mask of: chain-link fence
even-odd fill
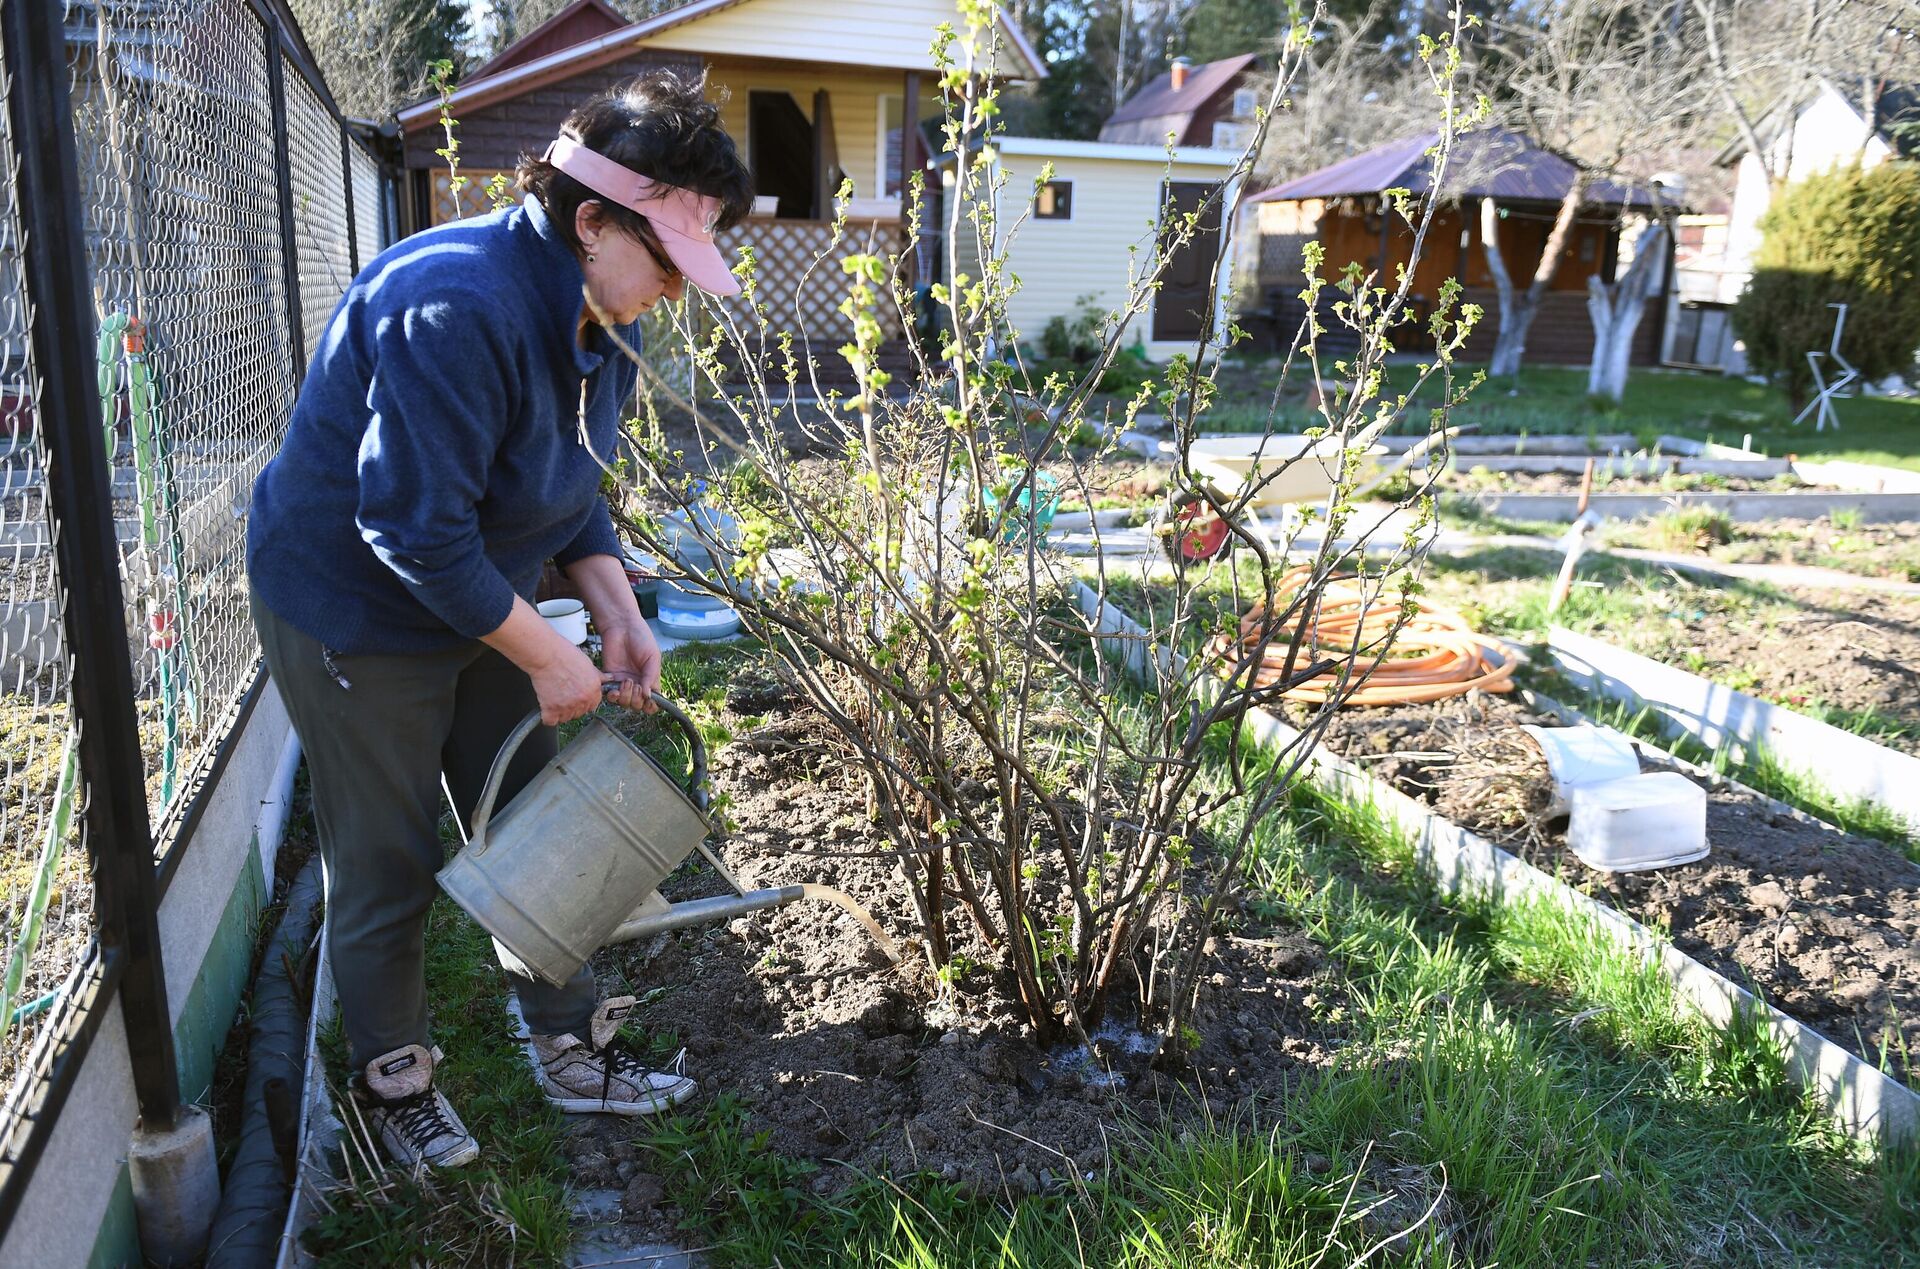
[[[353,274],[389,240],[390,176],[306,65],[278,0],[0,0],[8,44],[0,151],[9,177],[0,210],[0,954],[6,965],[0,987],[0,1231],[11,1215],[39,1134],[59,1111],[73,1014],[107,998],[69,988],[106,947],[110,965],[126,940],[96,937],[95,909],[115,921],[153,919],[94,889],[109,884],[88,809],[106,776],[83,760],[75,683],[90,673],[68,646],[69,590],[117,576],[133,692],[87,726],[135,729],[149,836],[132,847],[160,861],[159,889],[190,842],[190,825],[259,679],[259,651],[247,610],[244,514],[254,479],[279,445],[304,363]],[[89,459],[71,447],[77,429],[41,410],[48,373],[97,400],[113,533],[96,560],[76,558],[72,529],[51,490],[49,473]],[[55,370],[46,366],[48,297],[35,293],[36,251],[84,260],[92,328],[60,330],[58,339],[87,341]],[[47,116],[46,75],[17,76],[23,33],[56,20],[44,43],[61,48],[70,148],[18,136],[17,119]],[[80,198],[63,225],[22,213],[22,165],[28,185],[52,172],[77,178]],[[11,5],[49,5],[48,16],[24,17]]]
[[[0,208],[0,455],[0,698],[0,883],[6,891],[4,926],[8,956],[0,986],[0,1075],[10,1088],[66,977],[79,962],[94,933],[82,818],[76,811],[86,798],[86,774],[78,762],[71,702],[71,677],[62,634],[63,589],[54,554],[56,527],[47,497],[49,453],[36,425],[39,381],[29,337],[31,306],[21,265],[22,230],[12,120],[0,115],[0,155],[8,175]],[[13,69],[0,59],[0,76],[10,94]]]

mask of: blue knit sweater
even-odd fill
[[[621,553],[599,486],[597,454],[611,461],[619,417],[637,372],[594,325],[584,349],[575,336],[583,306],[581,267],[531,196],[519,207],[434,228],[391,246],[361,272],[338,305],[315,352],[282,446],[255,483],[248,528],[248,569],[257,594],[275,614],[338,653],[407,653],[443,649],[498,629],[517,595],[532,599],[544,561]],[[583,381],[587,400],[583,444],[580,407]]]

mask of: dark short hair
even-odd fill
[[[567,118],[561,130],[594,151],[642,175],[719,199],[718,229],[729,228],[743,220],[753,206],[752,177],[723,125],[718,105],[707,98],[705,76],[693,77],[670,70],[649,71],[577,108]],[[574,226],[578,207],[586,201],[600,201],[604,218],[611,226],[639,240],[657,242],[642,215],[604,198],[533,153],[521,157],[515,176],[519,190],[536,195],[564,241],[577,252],[582,249]]]

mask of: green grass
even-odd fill
[[[434,1079],[483,1146],[481,1160],[464,1168],[415,1176],[392,1166],[369,1173],[363,1156],[347,1146],[349,1185],[333,1193],[304,1239],[307,1248],[325,1265],[558,1265],[571,1239],[564,1136],[559,1112],[548,1105],[535,1083],[506,1006],[507,988],[487,935],[444,896],[430,912],[426,946],[428,999],[433,1002],[433,1037],[447,1054]],[[337,1023],[325,1048],[336,1100],[345,1099],[348,1068],[345,1041]]]
[[[1665,982],[1556,909],[1444,902],[1413,870],[1411,849],[1370,811],[1300,792],[1292,809],[1256,826],[1240,932],[1296,925],[1335,953],[1344,982],[1323,994],[1321,1021],[1351,1036],[1336,1066],[1222,1120],[1122,1124],[1109,1168],[1055,1193],[1009,1203],[965,1195],[931,1178],[871,1177],[836,1197],[814,1195],[811,1166],[778,1156],[748,1130],[744,1107],[722,1094],[690,1114],[635,1128],[685,1219],[684,1238],[716,1266],[1311,1266],[1355,1263],[1410,1265],[1892,1264],[1920,1254],[1920,1166],[1908,1152],[1872,1158],[1834,1135],[1786,1079],[1780,1057],[1755,1027],[1717,1030],[1677,1010]],[[484,1164],[433,1180],[387,1176],[338,1195],[308,1239],[325,1264],[554,1264],[568,1242],[565,1157],[557,1117],[539,1097],[509,1031],[502,982],[485,936],[443,902],[429,928],[429,980],[447,1090],[487,1149]],[[667,692],[706,711],[753,653],[737,647],[668,658]],[[336,1084],[344,1073],[338,1035],[332,1040]]]
[[[1453,423],[1475,423],[1482,434],[1631,434],[1649,448],[1661,433],[1737,445],[1750,433],[1754,447],[1767,453],[1880,464],[1920,469],[1920,401],[1869,397],[1837,402],[1840,429],[1816,433],[1810,423],[1793,428],[1785,395],[1769,387],[1706,372],[1642,369],[1631,372],[1624,399],[1619,405],[1596,403],[1586,395],[1587,370],[1583,367],[1526,366],[1512,379],[1488,379],[1453,415]],[[1273,384],[1245,361],[1234,361],[1224,373],[1220,404],[1202,421],[1203,430],[1261,430]],[[1388,390],[1410,386],[1417,377],[1417,365],[1397,364],[1387,367]],[[1308,424],[1311,416],[1298,403],[1288,402],[1282,409],[1283,431]],[[1427,402],[1410,412],[1411,430],[1425,431]]]

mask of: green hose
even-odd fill
[[[8,1028],[21,1018],[52,1002],[46,997],[17,1011],[13,1008],[39,940],[54,881],[63,856],[79,784],[79,759],[74,733],[69,729],[64,745],[60,779],[34,879],[20,927],[0,987],[0,1043],[4,1043]]]
[[[131,324],[127,351],[130,412],[133,425],[137,475],[142,491],[143,523],[154,518],[151,503],[157,503],[158,518],[172,529],[168,539],[170,580],[173,597],[170,628],[154,634],[167,640],[169,649],[177,646],[177,669],[181,678],[180,701],[190,726],[197,722],[198,712],[191,649],[185,618],[188,609],[183,536],[180,527],[177,486],[156,403],[156,393],[144,349],[144,332],[137,320]]]
[[[170,804],[176,791],[182,706],[190,723],[197,717],[197,702],[191,679],[191,656],[184,626],[186,606],[184,553],[178,526],[177,496],[155,418],[153,387],[144,353],[144,330],[137,320],[121,312],[104,317],[98,347],[98,380],[108,455],[114,451],[119,359],[124,349],[142,548],[157,584],[164,578],[171,591],[171,607],[156,605],[150,616],[149,642],[159,651],[159,671],[162,706],[162,806]],[[162,524],[173,529],[163,542]],[[164,547],[168,563],[158,565]]]

